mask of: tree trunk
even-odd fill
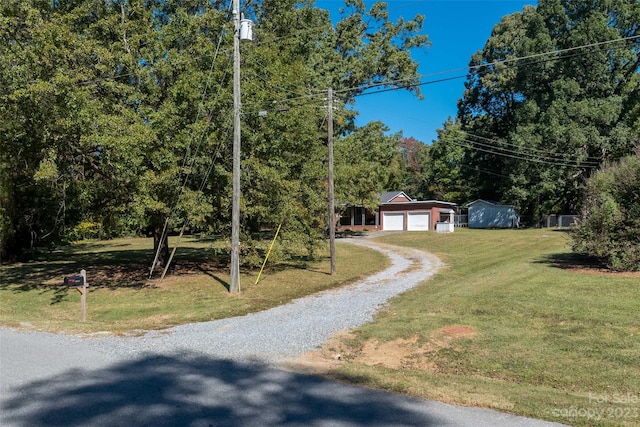
[[[155,261],[151,268],[152,273],[159,272],[161,273],[164,269],[169,258],[168,236],[165,234],[163,239],[163,230],[164,228],[162,224],[153,227],[154,251],[154,257]]]

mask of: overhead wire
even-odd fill
[[[519,151],[467,139],[462,140],[468,144],[461,146],[495,155],[557,166],[595,168],[599,165],[600,159],[589,156],[582,160],[576,159],[574,163],[566,159],[566,155],[552,151],[521,147],[511,143],[494,140],[465,132],[469,136],[475,138],[520,149]],[[480,64],[457,70],[471,70],[503,64],[507,64],[511,67],[517,67],[526,66],[584,55],[592,52],[579,52],[578,50],[597,46],[608,45],[612,43],[636,39],[640,38],[640,35],[602,42],[586,44],[569,48],[498,61],[485,64]],[[381,82],[368,85],[336,90],[336,93],[358,90],[363,92],[354,96],[364,96],[413,87],[400,86],[383,89],[373,92],[365,92],[369,89],[382,87],[397,83],[407,83],[408,79]],[[278,104],[290,103],[294,101],[300,101],[305,102],[325,95],[321,92],[311,93],[290,98],[285,98],[271,103]],[[428,81],[421,81],[413,86],[432,84],[467,77],[462,75]],[[546,55],[554,55],[554,57],[536,61],[518,62],[534,58],[539,58]],[[432,76],[448,73],[452,70],[428,74]],[[496,70],[489,70],[485,72],[496,72]],[[419,77],[424,78],[425,74]]]
[[[483,173],[495,176],[497,176],[505,178],[509,178],[508,176],[503,174],[478,168],[467,164],[461,163],[457,163],[457,166]]]
[[[492,67],[497,65],[506,64],[517,67],[527,66],[564,59],[589,54],[594,51],[584,52],[574,52],[583,49],[606,45],[619,42],[640,39],[640,35],[635,35],[616,39],[582,45],[519,57],[510,58],[503,60],[440,71],[427,74],[423,74],[413,77],[372,83],[339,89],[335,89],[334,93],[338,94],[343,93],[354,93],[353,97],[358,97],[398,90],[406,90],[420,86],[434,84],[468,77],[466,74],[425,81],[420,81],[421,79],[458,72]],[[284,97],[269,102],[275,104],[287,103],[294,101],[315,99],[324,96],[324,91],[319,89],[317,91],[291,97]],[[546,56],[547,55],[556,55],[553,57],[538,61],[518,64],[518,61]],[[367,90],[385,87],[374,92],[366,92]],[[488,70],[484,73],[497,72],[497,70]],[[561,55],[568,52],[573,52],[567,55]]]
[[[157,249],[152,266],[150,270],[149,278],[153,277],[154,268],[157,262],[158,257],[163,244],[168,235],[168,225],[176,210],[191,175],[191,171],[205,134],[212,119],[213,111],[210,111],[208,117],[207,124],[201,135],[197,146],[186,174],[177,198],[172,208],[166,218],[164,224],[160,242]],[[224,34],[222,30],[219,36],[217,45],[203,93],[194,124],[199,120],[211,79]],[[181,169],[184,171],[189,150],[193,137],[190,139],[186,150]],[[175,252],[177,245],[166,264],[162,277],[166,274],[167,269]],[[227,12],[227,18],[232,6],[230,2]],[[218,93],[218,97],[222,87],[222,82],[220,82]],[[226,78],[226,70],[224,76]]]
[[[450,69],[427,74],[418,75],[414,77],[379,82],[339,89],[335,89],[335,93],[363,91],[379,87],[394,85],[398,87],[388,88],[374,93],[381,93],[396,90],[410,89],[417,86],[436,83],[449,80],[464,78],[466,76],[459,76],[438,80],[424,82],[412,83],[423,78],[432,77],[439,75],[484,68],[521,61],[534,58],[542,57],[548,55],[555,55],[566,52],[571,52],[583,49],[607,45],[619,42],[640,39],[640,35],[633,35],[615,39],[585,44],[568,48],[560,49],[518,57],[509,58],[502,60]],[[85,85],[134,75],[134,73],[127,73],[117,75],[77,82],[76,85]],[[564,58],[558,56],[537,62],[531,62],[519,66],[531,65],[544,62],[557,60]],[[293,38],[296,36],[290,35],[275,38],[274,42],[288,38]],[[319,94],[306,94],[298,96],[302,98],[314,97]],[[361,96],[368,95],[368,93],[359,93],[354,96]],[[289,101],[298,98],[284,98],[283,100]],[[565,57],[577,56],[582,55],[579,53]],[[310,28],[305,31],[313,31]],[[255,44],[260,45],[261,41]]]
[[[480,139],[497,144],[500,144],[518,148],[524,148],[529,151],[537,152],[543,154],[547,156],[566,156],[560,153],[548,150],[541,150],[536,148],[528,147],[521,147],[515,144],[510,143],[503,141],[499,141],[494,139],[488,138],[473,134],[469,132],[461,130],[461,131],[469,136]],[[602,159],[596,157],[588,156],[585,159],[585,163],[598,164]]]
[[[204,188],[215,165],[219,156],[221,150],[222,144],[218,143],[217,147],[213,155],[207,170],[204,175],[200,185],[198,194],[196,198],[196,202],[197,204],[202,196]],[[161,276],[160,281],[163,280],[170,266],[174,256],[181,241],[184,231],[191,221],[187,218],[185,218],[177,240],[174,245],[174,248],[167,261],[165,267]],[[228,135],[231,126],[227,126],[224,131],[221,140],[225,140]]]
[[[594,43],[585,44],[569,48],[560,49],[546,52],[528,55],[521,57],[508,58],[503,60],[490,62],[485,64],[479,64],[436,72],[424,75],[417,76],[417,79],[439,75],[471,70],[505,64],[509,64],[528,59],[540,57],[548,55],[555,55],[568,52],[625,41],[640,39],[640,35],[635,35],[626,37]],[[407,78],[351,87],[336,90],[337,93],[347,92],[351,92],[359,90],[365,90],[377,87],[386,86],[414,81],[416,77]],[[399,90],[411,87],[410,85],[406,85],[388,89],[391,90]],[[548,58],[546,61],[553,61],[563,59],[563,57]],[[532,65],[535,63],[526,63],[517,66],[523,66]],[[576,56],[581,55],[579,52]]]
[[[492,149],[511,154],[533,156],[539,156],[539,158],[550,161],[568,161],[565,157],[558,158],[553,156],[564,156],[559,153],[555,153],[551,156],[547,155],[543,152],[537,153],[533,153],[520,150],[514,150],[499,146],[500,145],[489,144],[471,140],[465,138],[461,138],[461,140],[471,143],[475,145],[489,149]],[[597,161],[581,160],[579,163],[589,165],[596,166],[600,163]],[[526,147],[519,147],[527,150],[529,149]],[[501,142],[494,141],[499,144]]]
[[[552,161],[540,158],[529,156],[528,157],[524,154],[519,155],[517,154],[507,153],[480,147],[474,146],[473,141],[464,139],[460,140],[467,143],[466,144],[452,139],[447,141],[452,144],[466,148],[491,154],[498,156],[540,163],[547,164],[554,166],[574,167],[592,169],[598,167],[595,165],[585,165],[581,163],[573,163],[558,161]]]

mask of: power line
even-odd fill
[[[393,85],[398,85],[371,93],[356,93],[354,97],[363,96],[397,90],[404,90],[418,87],[468,77],[464,75],[426,81],[418,81],[424,78],[464,71],[493,67],[504,64],[518,67],[559,60],[591,53],[593,52],[577,52],[570,55],[558,56],[558,54],[577,51],[577,50],[602,46],[624,41],[639,39],[640,35],[636,35],[616,39],[586,44],[573,47],[506,59],[483,64],[472,65],[420,75],[413,77],[372,83],[334,90],[334,93],[362,92],[371,89]],[[107,80],[135,76],[134,72],[78,82],[77,85],[84,85],[95,84]],[[322,90],[318,89],[316,93],[304,94],[289,98],[284,98],[272,103],[289,102],[300,99],[313,99],[323,96]],[[519,61],[546,56],[547,55],[555,55],[555,57],[533,62],[518,64]],[[295,36],[281,36],[278,40]],[[496,72],[495,68],[485,72]],[[284,90],[295,94],[295,92]]]
[[[544,163],[555,164],[562,166],[570,166],[574,163],[567,163],[568,159],[556,159],[544,156],[537,156],[534,154],[523,152],[519,152],[498,147],[491,145],[480,143],[479,142],[466,139],[460,139],[463,141],[472,144],[472,148],[494,154],[508,157],[519,158],[525,160],[530,158],[533,161],[539,161]],[[576,165],[580,165],[582,167],[586,167],[593,168],[598,166],[598,163],[592,162],[580,161],[576,160]]]
[[[510,178],[509,176],[495,172],[485,170],[480,168],[465,164],[461,163],[457,163],[457,165],[464,168],[491,175],[506,178]]]
[[[542,150],[534,148],[528,147],[519,147],[518,145],[492,139],[473,134],[469,132],[461,130],[461,132],[465,133],[469,136],[480,139],[497,144],[501,144],[518,148],[525,148],[530,151],[538,152],[544,154],[548,156],[564,156],[563,154],[552,151],[546,150]],[[588,156],[586,159],[585,163],[599,164],[601,160],[600,158]],[[593,161],[589,161],[590,158]]]
[[[554,166],[558,166],[582,168],[592,169],[598,167],[596,166],[586,165],[575,163],[576,164],[557,161],[549,161],[541,158],[529,157],[524,157],[526,154],[519,155],[501,152],[479,147],[473,145],[473,141],[462,139],[466,144],[452,140],[447,141],[450,143],[468,149],[479,151],[498,156],[539,163],[548,164]]]
[[[335,92],[352,92],[358,90],[365,90],[377,87],[409,82],[426,77],[431,77],[439,75],[488,67],[505,64],[509,64],[520,61],[549,55],[554,55],[589,48],[606,45],[619,42],[640,39],[640,35],[635,35],[612,40],[605,41],[581,45],[573,47],[518,57],[482,64],[473,65],[441,71],[415,77],[401,79],[341,89]],[[392,90],[406,89],[416,85],[409,84],[409,86],[401,86],[385,90],[385,91]],[[549,58],[544,61],[553,61],[565,58],[561,57]],[[576,56],[593,53],[589,52],[574,54]],[[534,63],[527,63],[514,66],[522,66],[531,65]],[[362,94],[354,96],[362,96]],[[430,82],[425,83],[430,84]]]
[[[448,81],[466,78],[466,75],[460,75],[451,77],[421,82],[413,85],[410,87],[414,87],[440,83]],[[354,96],[358,97],[377,94],[391,91],[408,89],[408,87],[393,87],[379,90],[375,92],[363,93]],[[386,85],[386,83],[378,83],[380,84],[371,85],[370,88],[377,87],[381,87],[382,85]],[[337,92],[343,92],[347,90],[345,90]]]
[[[554,158],[553,156],[563,156],[559,153],[550,153],[553,155],[551,156],[541,153],[540,154],[530,153],[524,151],[520,151],[512,150],[506,148],[493,145],[470,140],[462,138],[461,140],[484,148],[498,150],[499,152],[503,152],[507,154],[511,154],[527,156],[532,156],[530,157],[538,156],[537,158],[554,162],[561,162],[568,160],[565,158]],[[586,161],[580,161],[580,164],[585,165],[594,166],[598,166],[599,162],[590,161],[584,160]],[[526,150],[530,150],[526,147],[520,147]]]
[[[152,277],[158,257],[164,242],[168,235],[168,224],[177,209],[180,199],[190,178],[192,169],[204,137],[206,131],[212,119],[212,110],[208,116],[207,125],[201,134],[198,144],[194,153],[188,170],[185,175],[180,191],[172,208],[166,218],[161,236],[151,269],[150,270],[149,278]],[[209,86],[215,65],[216,60],[219,53],[224,33],[221,31],[219,37],[215,53],[211,63],[205,86],[202,93],[201,102],[198,108],[195,123],[199,120],[201,112],[203,108]],[[187,161],[189,149],[194,139],[192,135],[185,151],[181,171],[185,168]],[[163,277],[171,260],[169,259],[163,273]],[[221,80],[218,91],[218,97],[222,87],[222,81]],[[231,3],[227,11],[227,17],[231,9]],[[226,78],[226,71],[224,75]]]
[[[557,50],[497,61],[489,63],[457,68],[401,79],[373,83],[334,90],[334,93],[346,93],[359,91],[363,92],[370,89],[380,88],[385,86],[398,85],[369,93],[359,93],[352,96],[357,97],[399,90],[404,90],[420,86],[439,83],[452,80],[466,78],[468,75],[460,75],[426,81],[419,81],[420,79],[458,72],[490,67],[503,64],[507,64],[513,67],[529,66],[534,64],[560,60],[576,56],[592,54],[593,51],[581,52],[576,52],[569,55],[557,55],[563,53],[572,52],[582,49],[606,45],[619,42],[640,39],[640,35],[634,35],[617,39],[588,44]],[[273,104],[281,103],[285,103],[293,101],[315,99],[325,95],[319,90],[315,93],[309,93],[289,98],[284,98],[272,101]],[[545,59],[540,61],[518,64],[519,61],[545,56],[546,55],[556,55],[555,57]],[[496,70],[489,70],[485,72],[496,72]]]

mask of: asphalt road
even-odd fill
[[[108,350],[95,345],[95,340],[71,336],[0,329],[0,427],[73,426],[265,426],[505,426],[538,427],[559,425],[482,409],[460,407],[338,383],[317,377],[285,371],[249,356],[223,356],[207,351],[205,340],[201,348],[161,348],[154,346],[147,350],[128,353]]]

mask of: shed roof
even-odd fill
[[[467,207],[477,203],[482,203],[495,206],[502,206],[514,208],[514,205],[509,205],[501,204],[497,202],[488,200],[480,199],[478,199],[471,202],[467,203]]]

